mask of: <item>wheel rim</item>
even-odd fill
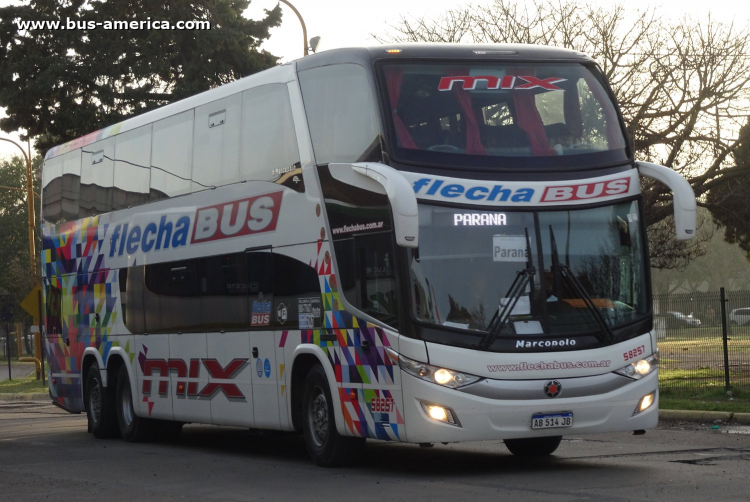
[[[320,447],[324,445],[328,435],[328,406],[325,394],[319,387],[316,387],[314,396],[310,404],[308,411],[308,418],[312,439],[316,446]]]
[[[132,403],[132,397],[130,387],[129,385],[124,385],[123,387],[121,400],[122,418],[124,422],[127,426],[131,425],[133,421],[134,415]]]
[[[98,423],[100,418],[102,402],[101,397],[101,388],[98,380],[95,379],[91,384],[89,391],[89,409],[92,421]]]

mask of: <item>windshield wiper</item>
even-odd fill
[[[581,298],[588,309],[593,315],[602,332],[596,335],[598,339],[604,343],[611,343],[614,339],[614,335],[611,329],[594,303],[591,297],[583,286],[573,273],[567,264],[560,264],[554,233],[551,224],[549,227],[551,247],[552,263],[552,271],[555,278],[555,283],[558,273],[564,279]],[[559,289],[557,292],[559,297]]]
[[[507,322],[521,296],[525,291],[527,285],[532,279],[536,271],[532,263],[530,242],[529,240],[528,229],[525,230],[527,260],[525,269],[517,272],[517,275],[510,287],[504,298],[508,300],[504,305],[500,305],[491,319],[487,329],[488,333],[479,343],[479,348],[483,350],[487,350],[499,335]]]

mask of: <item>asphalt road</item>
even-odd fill
[[[257,435],[242,429],[189,425],[175,444],[127,444],[119,440],[96,440],[87,433],[84,415],[70,415],[46,403],[0,403],[0,501],[75,500],[92,501],[247,500],[321,501],[474,500],[623,501],[627,500],[692,501],[747,501],[750,497],[750,480],[747,475],[750,464],[750,428],[737,426],[711,430],[708,424],[668,424],[643,436],[616,434],[566,438],[555,455],[545,460],[524,461],[510,455],[501,442],[443,445],[425,449],[412,445],[369,443],[363,465],[340,469],[319,469],[307,459],[303,442],[299,436],[282,434]]]

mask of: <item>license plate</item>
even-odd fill
[[[572,427],[573,423],[573,412],[559,412],[561,413],[543,414],[536,414],[532,415],[531,429],[544,429],[555,428]]]

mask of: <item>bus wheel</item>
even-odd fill
[[[158,422],[153,419],[139,417],[134,413],[133,397],[127,369],[124,365],[120,367],[117,383],[116,405],[118,425],[123,439],[129,442],[139,442],[148,441],[154,439],[158,430]]]
[[[86,408],[88,423],[88,428],[97,439],[104,439],[116,437],[118,433],[116,422],[115,409],[115,393],[112,386],[105,388],[102,383],[101,374],[98,364],[94,363],[89,369],[86,381]]]
[[[523,457],[536,457],[547,456],[553,453],[559,446],[561,442],[562,436],[553,436],[551,437],[525,438],[521,439],[508,439],[504,441],[506,446],[510,452],[516,456]]]
[[[365,442],[364,438],[345,437],[338,434],[334,419],[333,404],[325,372],[319,364],[312,367],[306,377],[303,398],[303,433],[308,452],[314,463],[323,467],[333,467],[351,463],[357,458],[364,448]]]

